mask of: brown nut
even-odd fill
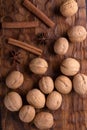
[[[66,38],[62,37],[61,37],[55,42],[54,47],[54,51],[56,54],[63,55],[67,53],[69,46],[68,40]]]
[[[48,129],[52,127],[54,122],[53,119],[53,115],[51,113],[47,112],[41,112],[37,114],[34,120],[34,123],[37,128],[42,129]]]
[[[36,58],[32,60],[29,65],[31,71],[36,74],[43,74],[47,71],[48,67],[48,65],[47,61],[42,58]]]
[[[78,6],[76,1],[74,0],[66,0],[61,4],[60,9],[60,11],[62,15],[66,17],[70,17],[74,15],[74,13],[75,15],[78,10]]]
[[[22,106],[22,99],[20,95],[18,93],[14,92],[10,92],[5,96],[4,100],[4,104],[6,108],[10,111],[18,111]]]
[[[62,73],[68,76],[72,76],[78,73],[78,72],[80,68],[80,64],[76,59],[72,58],[66,58],[62,63],[60,67]]]
[[[48,94],[52,92],[54,88],[54,84],[52,78],[48,76],[45,76],[41,78],[39,82],[39,85],[40,89],[43,93]]]
[[[71,42],[81,42],[86,39],[86,34],[87,36],[86,29],[82,26],[78,25],[76,26],[75,26],[69,29],[67,33],[68,33],[68,36]]]
[[[86,96],[87,94],[87,76],[84,74],[79,73],[79,75],[78,73],[75,77],[74,75],[73,81],[73,85],[74,89],[79,95]]]
[[[20,72],[18,71],[14,71],[12,72],[7,76],[6,80],[6,84],[9,88],[13,89],[17,89],[18,88],[23,84],[24,78],[23,74]]]
[[[33,89],[29,91],[26,97],[29,104],[30,104],[36,108],[43,108],[45,105],[45,96],[40,90],[36,89]]]
[[[56,110],[61,106],[62,102],[62,98],[61,94],[56,91],[53,91],[53,92],[49,94],[47,98],[46,105],[50,110]]]
[[[58,77],[57,77],[55,81],[55,87],[59,92],[63,94],[67,94],[71,92],[72,88],[72,83],[70,79],[67,77],[62,75]]]
[[[29,123],[34,119],[35,115],[35,111],[34,107],[33,107],[30,105],[26,105],[24,106],[23,106],[19,112],[19,116],[20,120],[24,122]]]

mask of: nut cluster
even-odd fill
[[[22,99],[20,95],[18,93],[14,92],[10,92],[6,95],[4,99],[4,103],[7,109],[11,111],[19,111],[19,116],[20,120],[24,122],[29,123],[34,120],[34,124],[35,124],[37,128],[42,129],[47,129],[51,127],[52,127],[54,121],[53,120],[53,116],[51,113],[43,111],[38,113],[36,113],[36,109],[41,109],[45,107],[45,105],[50,110],[57,110],[61,107],[62,103],[62,94],[69,94],[71,91],[73,86],[75,91],[79,94],[83,96],[84,95],[86,95],[87,89],[87,76],[83,74],[78,73],[80,68],[80,64],[79,63],[76,59],[72,58],[67,58],[61,63],[60,68],[62,75],[58,76],[55,80],[55,81],[49,76],[44,76],[38,81],[39,89],[38,88],[34,88],[28,91],[27,96],[26,94],[26,99],[29,105],[26,105],[22,106]],[[10,88],[13,89],[15,88],[15,84],[19,83],[21,76],[24,77],[23,74],[18,71],[13,71],[7,76],[6,81],[7,86],[9,87],[8,82],[11,83]],[[73,80],[73,84],[72,86],[72,82],[69,77],[66,76],[74,76]],[[36,64],[39,62],[35,62],[34,65],[37,66]],[[16,77],[17,77],[19,76],[19,81]],[[47,123],[45,123],[45,120],[47,120]],[[45,94],[47,95],[45,98]],[[21,85],[23,82],[22,80]],[[55,88],[56,90],[53,89]],[[20,76],[18,75],[20,74]],[[14,79],[16,78],[16,80]],[[23,77],[22,79],[24,79]],[[34,59],[33,60],[34,62]],[[10,80],[7,80],[8,79]]]
[[[43,74],[46,74],[49,67],[48,63],[45,59],[38,57],[40,58],[34,58],[34,59],[30,61],[29,66],[30,71],[33,73],[38,75],[42,75],[42,79],[41,77],[38,84],[39,88],[34,88],[28,91],[27,96],[26,94],[26,99],[28,103],[28,105],[21,106],[23,105],[23,102],[21,96],[16,92],[10,92],[5,96],[4,100],[4,104],[6,108],[10,111],[14,112],[15,111],[19,111],[19,116],[20,120],[24,122],[29,123],[32,121],[34,122],[35,126],[39,129],[48,129],[52,127],[54,123],[53,116],[50,112],[41,111],[37,113],[36,114],[36,109],[41,109],[45,107],[45,105],[48,109],[49,110],[57,110],[61,107],[62,103],[62,94],[69,94],[71,91],[73,86],[75,92],[82,96],[87,95],[87,76],[84,74],[79,73],[80,67],[80,63],[75,59],[70,57],[63,60],[60,66],[60,70],[62,74],[60,76],[56,77],[55,81],[49,76],[48,75],[44,76]],[[67,32],[70,42],[81,42],[86,39],[86,30],[83,26],[79,25],[76,26],[72,27],[67,31]],[[18,88],[21,87],[24,81],[24,77],[22,73],[18,71],[13,71],[7,76],[6,80],[6,84],[8,88],[13,89],[13,90]],[[78,6],[76,1],[74,0],[65,0],[61,5],[60,7],[60,11],[62,15],[66,17],[70,17],[74,15],[78,10]],[[54,44],[54,52],[59,55],[65,55],[67,52],[69,48],[69,42],[65,37],[61,37],[57,39],[57,40]],[[71,81],[71,76],[73,76],[73,81]],[[70,79],[69,77],[70,75]]]

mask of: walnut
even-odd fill
[[[78,25],[76,26],[75,26],[69,29],[67,33],[68,33],[68,36],[71,42],[81,42],[86,39],[86,34],[87,36],[86,29],[82,26]]]
[[[54,51],[56,54],[63,55],[67,53],[69,46],[68,40],[66,38],[62,37],[61,37],[55,42],[54,47]]]
[[[29,65],[31,71],[36,74],[43,74],[47,71],[48,67],[48,65],[47,61],[42,58],[36,58],[32,60]]]
[[[61,94],[56,91],[54,91],[50,93],[47,97],[46,106],[51,110],[56,110],[60,107],[62,102],[62,98]]]
[[[13,111],[18,111],[22,106],[22,99],[20,95],[18,93],[14,92],[10,92],[5,96],[4,100],[4,104],[6,108],[10,111],[15,112]]]
[[[71,80],[67,77],[63,75],[59,76],[58,76],[55,81],[55,87],[59,92],[63,94],[67,94],[71,92],[72,88],[72,84]]]
[[[80,64],[76,59],[72,58],[66,58],[62,63],[60,67],[62,73],[68,76],[72,76],[78,73],[78,72],[80,68]]]
[[[87,94],[87,76],[84,74],[78,73],[80,74],[75,75],[73,79],[73,85],[74,89],[79,95],[86,96]]]
[[[24,106],[23,106],[19,112],[19,117],[21,121],[28,123],[32,121],[34,119],[35,115],[35,111],[34,107],[33,107],[30,105],[26,105]]]
[[[39,82],[39,85],[40,89],[43,93],[48,94],[52,92],[54,88],[54,84],[52,78],[48,76],[45,76],[41,78]]]
[[[47,112],[41,112],[37,114],[34,120],[34,122],[35,126],[39,129],[48,129],[52,127],[54,123],[53,119],[53,115],[51,113]]]
[[[12,72],[7,76],[6,80],[6,84],[9,88],[13,89],[17,89],[18,88],[23,84],[24,78],[23,74],[20,72],[18,71],[14,71]]]
[[[45,105],[45,96],[40,90],[36,89],[33,89],[29,91],[26,97],[29,104],[30,104],[36,108],[43,108]]]
[[[60,11],[62,15],[66,17],[70,17],[77,13],[78,9],[78,5],[76,1],[74,0],[66,0],[61,4],[60,9]]]

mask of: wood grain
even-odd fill
[[[49,69],[45,75],[50,75],[55,81],[55,79],[60,73],[59,67],[63,59],[67,57],[73,57],[77,59],[80,62],[81,66],[80,72],[86,74],[87,74],[87,46],[86,44],[87,40],[81,43],[75,44],[71,44],[70,42],[70,47],[68,52],[67,54],[63,56],[55,55],[53,51],[53,46],[56,39],[61,36],[66,36],[66,32],[69,27],[80,24],[86,27],[86,4],[85,0],[77,0],[79,7],[78,13],[74,16],[70,18],[64,18],[59,12],[59,7],[61,3],[64,0],[40,0],[42,1],[36,0],[32,0],[33,3],[46,14],[50,18],[56,23],[56,27],[52,29],[48,28],[41,22],[39,27],[35,29],[15,29],[17,30],[12,29],[8,29],[4,30],[4,28],[0,33],[1,34],[0,41],[1,54],[0,75],[1,79],[0,84],[0,130],[37,130],[37,129],[33,124],[33,123],[28,124],[24,123],[21,122],[18,117],[18,112],[16,113],[9,112],[4,106],[3,103],[3,99],[6,93],[11,90],[8,89],[5,84],[5,78],[10,71],[14,70],[18,70],[32,78],[33,82],[34,82],[33,87],[38,87],[38,81],[42,76],[35,75],[28,71],[28,64],[32,58],[36,57],[35,56],[22,50],[21,50],[10,45],[7,45],[6,40],[8,37],[12,37],[16,39],[24,41],[30,43],[30,40],[38,47],[39,47],[44,50],[43,56],[42,57],[46,59],[48,61],[49,65]],[[53,128],[49,129],[52,130],[87,130],[87,97],[83,98],[79,96],[73,91],[68,95],[63,95],[63,101],[62,105],[60,109],[56,111],[52,111],[54,118],[55,122]],[[12,0],[1,0],[1,5],[0,3],[1,8],[0,13],[1,20],[4,22],[7,21],[11,22],[12,21],[30,21],[35,20],[40,21],[28,11],[21,5],[22,1],[23,0],[16,0],[18,1]],[[8,55],[11,50],[21,51],[21,53],[23,52],[22,63],[18,65],[10,65],[9,58],[8,60]],[[40,44],[35,42],[35,37],[38,33],[43,31],[48,34],[49,39],[46,44]],[[28,104],[25,100],[25,93],[26,89],[28,92],[28,87],[30,88],[26,82],[25,81],[26,87],[22,86],[18,89],[16,91],[20,93],[23,98],[24,104]],[[43,110],[47,110],[46,108]]]

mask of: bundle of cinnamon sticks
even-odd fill
[[[54,27],[55,23],[51,20],[40,10],[36,7],[34,6],[36,5],[32,4],[29,0],[24,0],[23,5],[31,12],[44,22],[47,26],[52,27]],[[37,21],[33,21],[31,22],[2,22],[2,28],[30,28],[39,26],[38,22]]]
[[[32,4],[29,0],[24,0],[23,5],[31,12],[40,19],[48,26],[50,27],[54,27],[55,23],[51,20],[40,10],[36,7],[34,6],[36,5]],[[27,28],[38,27],[39,25],[40,24],[36,21],[32,21],[30,22],[2,22],[2,28],[6,29],[7,28],[11,29],[12,28],[16,28],[14,29],[19,28]],[[19,47],[21,47],[21,48],[26,50],[32,53],[37,55],[41,55],[42,54],[42,50],[38,48],[24,42],[19,41],[11,38],[9,38],[8,41],[9,44]]]

